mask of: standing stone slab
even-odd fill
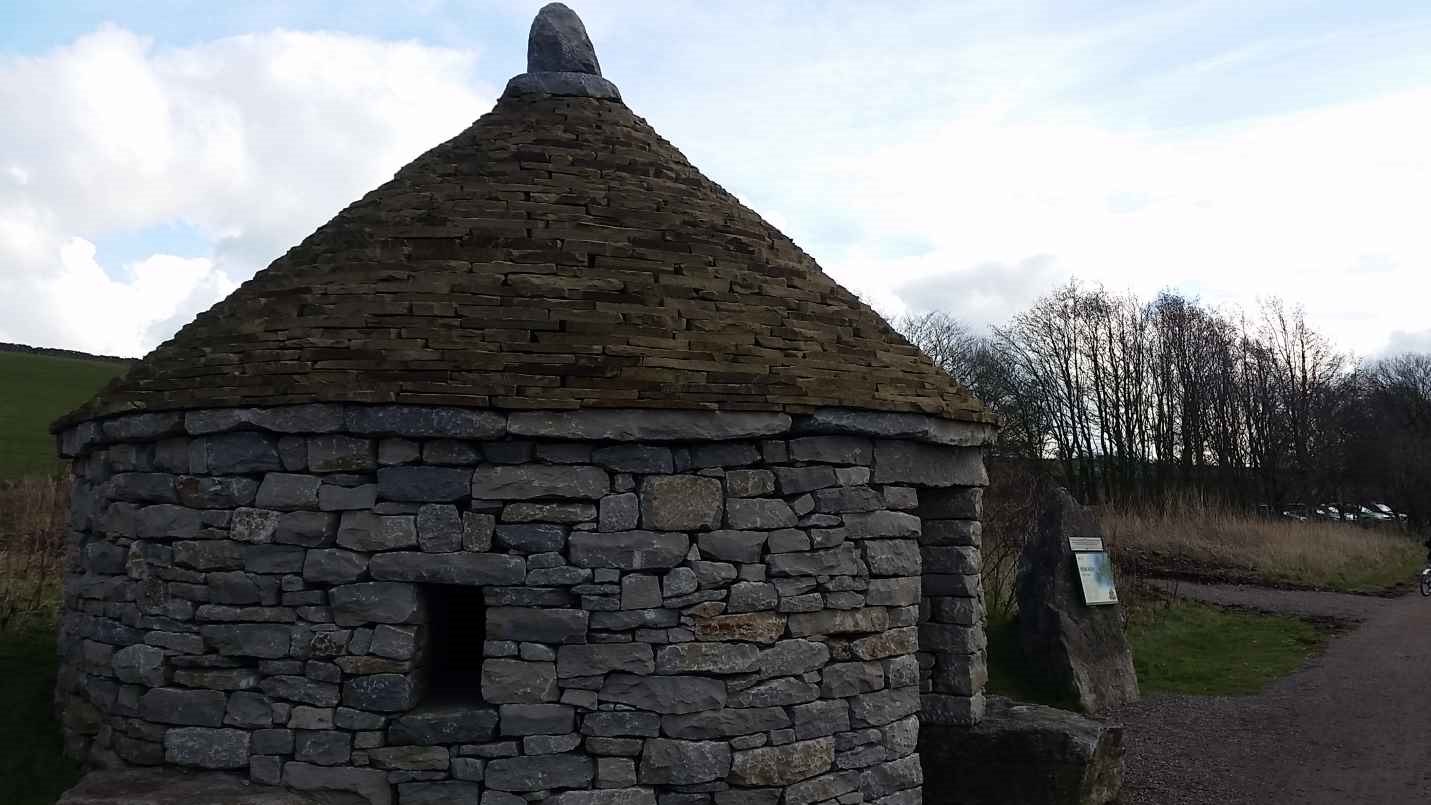
[[[1016,584],[1021,642],[1029,666],[1043,671],[1047,683],[1073,696],[1085,712],[1094,713],[1139,699],[1137,677],[1118,606],[1087,606],[1083,600],[1078,570],[1068,537],[1103,537],[1096,515],[1081,506],[1062,488],[1051,488],[1042,496],[1038,531],[1025,543]]]

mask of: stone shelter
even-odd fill
[[[579,18],[553,3],[532,24],[528,72],[513,78],[493,110],[347,208],[54,427],[74,475],[57,696],[70,751],[95,766],[158,766],[231,771],[263,784],[351,794],[373,805],[456,802],[490,805],[703,805],[921,802],[918,723],[971,724],[981,718],[984,671],[979,555],[982,448],[995,432],[990,413],[775,229],[702,174],[627,107],[601,72]]]

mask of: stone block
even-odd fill
[[[849,709],[847,702],[837,700],[827,701],[823,700],[795,706],[791,708],[796,738],[801,740],[836,735],[850,730]],[[915,727],[917,733],[917,721]]]
[[[1119,801],[1122,777],[1123,729],[1060,710],[991,698],[982,720],[975,726],[922,725],[918,751],[923,764],[924,786],[931,800],[948,799],[980,804],[1011,801],[1050,805],[1073,803],[1080,805],[1107,805]]]
[[[449,751],[446,747],[430,746],[415,746],[409,745],[368,750],[368,756],[375,767],[390,770],[397,769],[419,771],[423,770],[446,771],[449,766]]]
[[[488,789],[519,792],[538,791],[559,788],[588,788],[594,776],[594,763],[590,757],[576,754],[558,754],[494,759],[488,763],[484,782]]]
[[[697,539],[703,556],[724,561],[750,563],[760,562],[768,536],[765,532],[751,531],[720,530],[702,534]]]
[[[290,788],[303,791],[344,791],[354,793],[366,799],[369,805],[393,805],[392,789],[384,772],[379,770],[349,767],[325,767],[299,762],[286,762],[283,767],[283,784]]]
[[[286,574],[301,573],[307,553],[301,546],[255,545],[242,548],[243,568],[250,573],[271,574]]]
[[[748,672],[755,668],[761,651],[754,645],[746,643],[719,644],[714,643],[684,643],[662,647],[656,654],[655,662],[657,672],[664,674],[690,673],[735,674]]]
[[[355,582],[367,572],[368,558],[366,554],[340,549],[314,549],[306,552],[302,567],[302,574],[305,581],[339,585]]]
[[[492,640],[512,640],[562,644],[585,643],[589,613],[581,610],[569,609],[514,607],[489,607],[486,613],[486,637]]]
[[[651,645],[640,643],[615,643],[613,644],[563,645],[558,650],[556,667],[559,678],[598,676],[613,671],[642,675],[651,673],[656,669]]]
[[[656,713],[679,714],[718,709],[725,706],[727,697],[725,683],[716,679],[694,676],[640,676],[622,673],[610,673],[599,692],[599,700],[628,705]]]
[[[620,494],[608,495],[600,498],[600,511],[598,523],[598,530],[603,532],[632,530],[636,528],[639,521],[640,508],[639,497],[634,493],[628,492]]]
[[[114,475],[108,482],[108,497],[114,500],[138,503],[174,503],[178,502],[177,491],[177,478],[172,474],[160,473],[128,472]]]
[[[477,586],[491,585],[495,586],[523,584],[526,574],[526,562],[520,557],[503,555],[461,552],[449,554],[437,554],[406,552],[390,552],[374,556],[369,563],[370,574],[377,579]]]
[[[726,498],[726,524],[730,529],[770,530],[797,526],[798,517],[788,504],[779,499],[757,498]]]
[[[743,498],[768,496],[775,493],[775,474],[768,470],[732,470],[727,473],[725,478],[726,494],[731,497]]]
[[[768,611],[776,607],[779,600],[778,592],[773,584],[761,582],[738,582],[731,587],[727,604],[727,612],[733,614]]]
[[[227,698],[223,692],[204,690],[187,690],[175,688],[152,688],[140,698],[140,715],[144,720],[164,724],[206,727],[219,727],[223,721],[227,705]]]
[[[834,763],[834,740],[827,737],[810,740],[793,742],[779,746],[768,746],[734,753],[729,782],[739,785],[758,786],[787,786],[816,776],[828,770]]]
[[[825,488],[838,486],[838,480],[832,467],[823,465],[814,465],[802,467],[778,467],[774,469],[778,486],[782,495],[787,496],[797,495]]]
[[[392,405],[348,406],[346,413],[346,429],[353,433],[367,435],[390,435],[411,438],[443,438],[480,440],[500,438],[506,431],[506,415],[496,412],[463,408]]]
[[[334,484],[323,484],[319,490],[319,510],[332,512],[371,509],[376,505],[378,488],[376,484],[366,484],[350,487],[341,486]]]
[[[592,461],[611,470],[621,472],[647,474],[671,474],[674,467],[672,453],[669,447],[650,445],[628,444],[597,448],[592,455]]]
[[[366,582],[338,586],[330,589],[330,604],[334,614],[341,622],[360,623],[410,623],[419,613],[420,601],[416,587],[412,584],[388,582]]]
[[[920,698],[918,686],[909,686],[901,688],[891,688],[855,696],[849,699],[852,725],[857,728],[882,726],[920,711]]]
[[[387,742],[393,745],[424,745],[486,742],[495,737],[498,720],[496,709],[462,705],[425,706],[395,719],[387,730]]]
[[[507,736],[550,735],[563,735],[574,731],[575,717],[575,709],[567,705],[548,703],[509,703],[499,706],[500,735]]]
[[[319,765],[334,766],[347,763],[351,756],[352,736],[348,733],[335,730],[303,730],[295,733],[295,761],[307,762]]]
[[[254,432],[235,432],[212,435],[206,438],[206,459],[209,475],[239,475],[272,472],[281,472],[284,468],[277,449],[277,440],[270,435]]]
[[[817,612],[792,614],[788,618],[788,627],[791,635],[797,637],[812,635],[828,635],[854,633],[868,633],[881,632],[889,628],[890,624],[888,609],[876,607],[867,607],[862,609],[848,610],[824,610]]]
[[[452,505],[436,504],[425,504],[420,507],[416,519],[416,527],[419,547],[425,552],[434,553],[449,553],[462,550],[463,525],[461,516],[456,507]]]
[[[529,662],[511,659],[491,658],[482,663],[481,683],[483,700],[495,704],[556,702],[559,697],[555,664],[550,662]]]
[[[163,738],[165,763],[209,769],[229,769],[246,768],[249,764],[249,750],[250,732],[237,729],[216,729],[200,727],[182,727],[166,731]]]
[[[318,509],[318,492],[322,481],[315,476],[276,472],[269,472],[264,477],[256,495],[255,506],[265,509],[285,510]]]
[[[379,499],[390,501],[423,503],[456,501],[468,497],[472,475],[470,470],[457,468],[420,466],[396,466],[377,469]]]
[[[307,547],[317,547],[332,544],[339,524],[338,515],[330,512],[294,511],[280,514],[272,541],[282,544],[299,545]]]
[[[784,577],[815,576],[863,576],[869,573],[860,551],[854,544],[846,543],[833,548],[815,551],[771,554],[767,560],[770,575]]]
[[[830,464],[855,465],[867,466],[873,463],[874,455],[872,442],[866,438],[851,436],[813,436],[790,439],[789,444],[789,455],[792,460]]]
[[[681,563],[690,547],[689,537],[684,533],[636,531],[594,533],[590,532],[574,532],[568,539],[570,561],[577,566],[596,568],[615,568],[629,571],[670,568]]]
[[[692,741],[661,739],[650,739],[645,744],[639,765],[638,778],[641,783],[649,785],[691,785],[724,779],[731,769],[732,753],[729,743],[721,741]]]
[[[508,466],[485,465],[477,468],[472,477],[470,492],[473,498],[487,500],[523,500],[547,498],[560,498],[586,500],[598,500],[610,490],[610,478],[606,471],[597,467],[573,465],[556,466],[523,464]]]
[[[660,607],[662,603],[662,598],[659,579],[655,576],[640,574],[631,574],[621,577],[621,608],[627,610]]]
[[[178,502],[186,507],[198,509],[230,509],[252,505],[259,488],[259,482],[250,478],[236,477],[210,477],[180,476],[175,483]]]
[[[969,447],[951,447],[902,441],[879,440],[875,444],[874,482],[878,484],[909,484],[921,487],[983,487],[989,484],[980,449]]]
[[[165,682],[164,651],[154,646],[139,644],[121,648],[112,655],[111,665],[115,675],[120,681],[135,684],[140,684],[153,688],[161,687]]]
[[[849,662],[830,664],[823,669],[821,695],[829,699],[842,698],[885,688],[884,668],[877,662]]]
[[[526,553],[556,552],[561,550],[566,540],[566,528],[560,525],[545,523],[526,523],[522,524],[500,525],[496,527],[496,540],[498,545]]]
[[[411,709],[416,703],[418,690],[412,679],[405,674],[383,673],[356,677],[346,680],[342,686],[342,704],[355,709],[384,713],[401,712]]]
[[[239,508],[234,512],[230,525],[230,537],[235,541],[252,544],[271,543],[278,529],[280,512],[254,508]]]
[[[643,478],[640,489],[641,522],[644,528],[654,530],[686,531],[719,528],[723,509],[723,490],[719,479],[690,475],[662,475]]]
[[[752,444],[741,442],[720,442],[716,443],[693,445],[690,449],[690,466],[694,468],[723,467],[741,467],[757,463],[760,459],[760,454]]]
[[[503,522],[522,523],[554,523],[573,524],[597,520],[597,507],[590,503],[581,503],[534,501],[509,503],[501,509]]]
[[[904,512],[884,511],[874,511],[865,513],[847,513],[843,518],[848,538],[918,538],[921,533],[921,522],[918,517]]]
[[[422,446],[423,463],[438,465],[471,466],[479,463],[482,457],[481,452],[476,444],[464,441],[448,439],[443,439],[428,442]]]
[[[274,659],[288,656],[292,633],[292,627],[279,624],[225,624],[200,627],[200,634],[211,649],[219,654]]]
[[[865,559],[870,574],[876,576],[920,576],[923,570],[922,557],[918,543],[912,540],[868,540],[863,543]]]
[[[791,721],[784,708],[776,707],[761,708],[723,709],[683,715],[669,715],[662,718],[662,733],[669,737],[686,740],[701,740],[717,738],[728,738],[790,728]]]
[[[418,527],[415,516],[393,515],[377,515],[371,512],[344,512],[338,524],[338,545],[354,550],[393,550],[401,548],[415,548],[418,543]]]

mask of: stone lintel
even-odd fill
[[[956,447],[981,447],[993,444],[998,429],[995,425],[978,422],[960,422],[916,413],[885,412],[838,408],[819,408],[813,414],[797,417],[794,423],[794,431],[798,433],[838,433],[888,438],[903,438]]]
[[[512,435],[547,438],[626,441],[706,441],[759,438],[781,435],[790,429],[791,419],[787,414],[708,411],[679,411],[602,409],[552,412],[518,412],[508,415],[508,430]]]
[[[505,412],[500,410],[444,406],[315,402],[297,405],[209,408],[164,412],[139,412],[63,424],[56,432],[56,452],[66,460],[82,456],[95,447],[121,442],[148,442],[174,435],[198,437],[238,431],[265,431],[280,435],[346,433],[364,436],[498,440],[510,434],[516,437],[629,442],[699,442],[818,435],[857,435],[953,447],[979,447],[993,443],[996,425],[954,421],[918,414],[827,408],[793,418],[786,413],[639,409],[597,409]]]

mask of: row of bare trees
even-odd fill
[[[999,452],[1055,466],[1063,481],[1085,502],[1132,502],[1194,492],[1248,505],[1265,504],[1280,509],[1292,503],[1385,500],[1425,522],[1431,515],[1428,464],[1431,459],[1431,358],[1416,354],[1360,365],[1309,324],[1302,310],[1275,300],[1263,301],[1253,315],[1220,311],[1168,291],[1149,301],[1071,282],[1050,292],[1004,325],[979,334],[942,312],[899,319],[897,328],[1004,418]]]

